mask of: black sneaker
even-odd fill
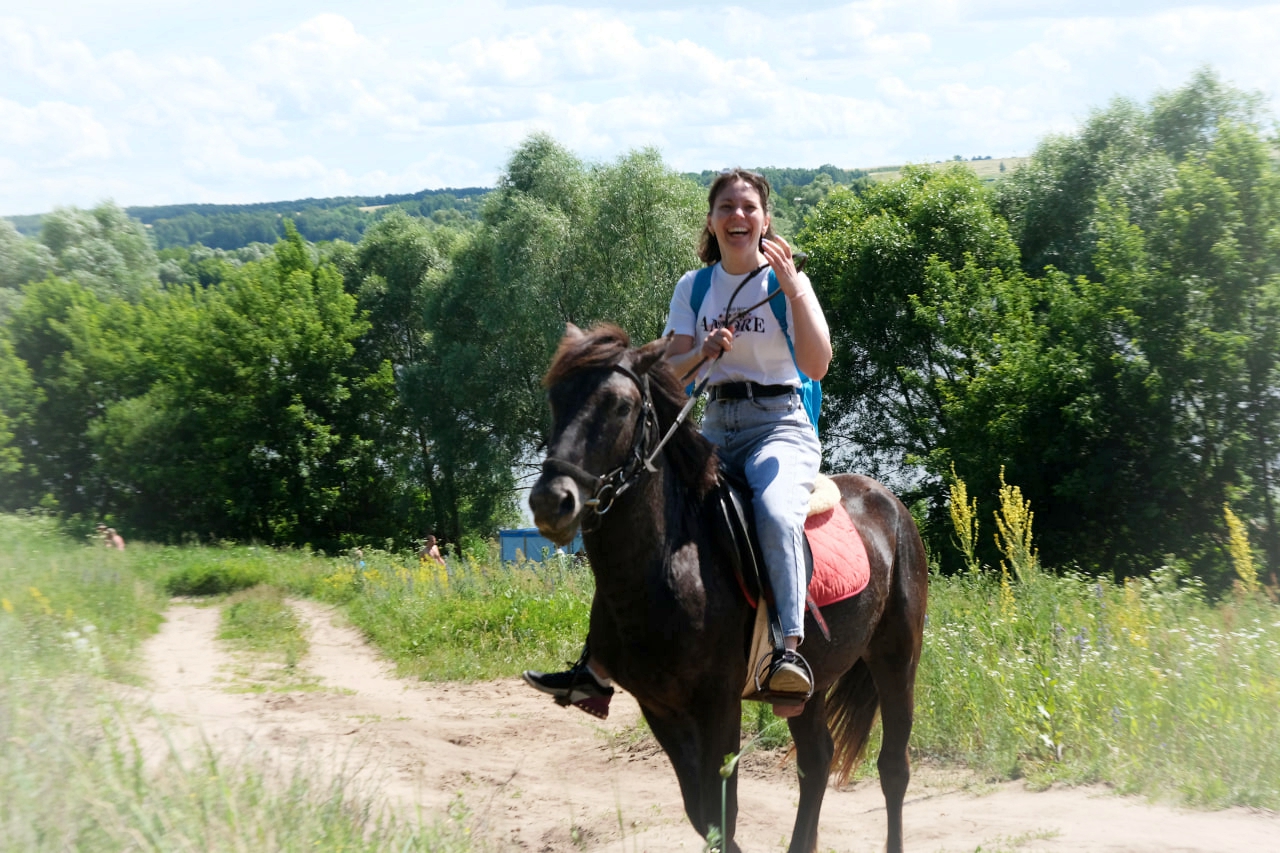
[[[786,650],[775,657],[770,666],[764,689],[770,692],[803,695],[807,698],[812,692],[812,682],[807,663],[798,653],[792,650]]]
[[[614,693],[613,687],[601,684],[584,666],[573,668],[563,672],[545,673],[534,671],[524,671],[523,680],[535,689],[552,696],[560,706],[572,705],[594,716],[607,720],[609,702]]]

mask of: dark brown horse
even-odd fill
[[[703,836],[723,822],[723,850],[735,852],[736,774],[730,777],[723,804],[720,771],[726,757],[740,750],[741,693],[748,672],[747,651],[753,616],[708,526],[707,497],[716,482],[715,447],[685,423],[647,466],[646,462],[685,402],[684,391],[663,360],[666,338],[632,350],[625,332],[607,325],[584,332],[570,325],[545,379],[553,416],[547,459],[529,501],[541,533],[558,543],[567,543],[581,524],[596,585],[589,634],[589,649],[621,686],[635,696],[650,727],[675,768],[689,819]],[[877,762],[888,815],[888,851],[902,850],[902,808],[910,773],[907,748],[913,720],[914,680],[921,649],[927,592],[927,568],[923,546],[910,513],[886,488],[863,476],[835,476],[846,506],[865,542],[871,566],[870,584],[861,594],[823,609],[831,640],[825,640],[809,614],[803,651],[814,672],[815,692],[801,714],[788,721],[796,748],[801,793],[790,853],[815,852],[819,813],[830,773],[846,779],[860,758],[878,709],[883,720],[883,743]]]

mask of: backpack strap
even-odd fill
[[[695,317],[695,321],[701,306],[710,288],[712,281],[712,273],[713,267],[707,266],[696,271],[691,293],[690,303]]]
[[[796,362],[795,348],[788,326],[785,295],[778,284],[772,269],[769,274],[769,289],[778,286],[777,291],[769,301],[772,311],[785,337],[798,374],[801,381],[800,396],[816,435],[818,430],[818,420],[822,397],[821,383],[806,376]]]

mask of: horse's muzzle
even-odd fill
[[[580,522],[583,505],[581,493],[578,485],[574,479],[566,475],[544,473],[534,485],[530,493],[529,504],[535,523],[541,534],[559,546],[567,545],[572,541]]]

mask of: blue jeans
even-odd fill
[[[763,559],[771,581],[784,635],[803,638],[806,586],[804,555],[804,526],[809,500],[821,462],[820,443],[797,394],[751,399],[721,399],[708,403],[701,432],[716,445],[726,466],[742,474],[752,487],[755,521]]]

